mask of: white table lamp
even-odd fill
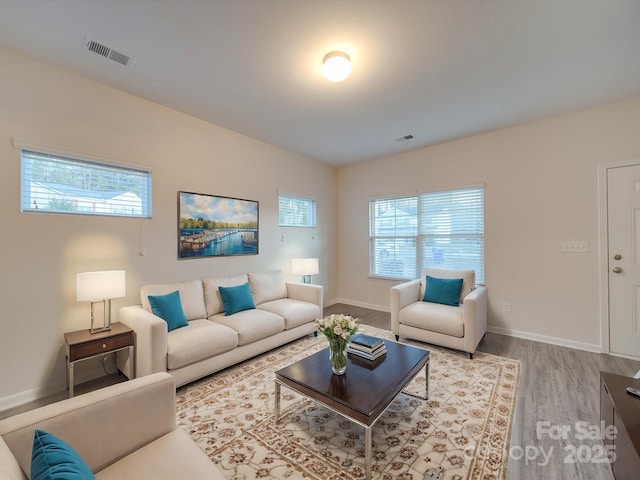
[[[95,333],[111,330],[111,299],[116,298],[124,297],[126,293],[125,282],[125,270],[86,272],[77,274],[77,302],[87,301],[91,301],[91,325],[90,332]],[[103,302],[103,318],[102,325],[95,325],[94,304],[99,302]]]
[[[303,283],[311,283],[311,275],[315,275],[319,273],[319,262],[318,258],[308,258],[298,259],[294,258],[292,261],[292,273],[298,275],[303,275]]]

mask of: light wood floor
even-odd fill
[[[594,458],[598,457],[601,440],[580,439],[581,430],[576,429],[576,422],[585,422],[580,426],[595,427],[599,425],[599,371],[608,371],[632,377],[640,368],[640,362],[495,334],[488,333],[478,347],[479,351],[516,359],[521,362],[521,373],[511,439],[511,456],[508,466],[508,480],[566,480],[570,479],[591,480],[613,480],[610,468],[607,464],[594,463]],[[341,304],[337,304],[324,309],[324,314],[339,313],[349,314],[360,319],[362,323],[384,329],[390,329],[390,314],[364,308]],[[0,412],[2,418],[64,398],[64,393],[13,409]],[[103,387],[107,384],[120,381],[122,377],[113,376],[75,387],[78,393]],[[552,438],[545,426],[549,429],[567,429],[566,438]],[[580,458],[571,455],[579,450]],[[529,458],[521,457],[527,451]]]
[[[511,439],[511,454],[508,466],[508,480],[566,480],[570,479],[593,480],[613,480],[609,464],[596,462],[600,455],[601,439],[583,439],[585,428],[595,433],[593,429],[599,427],[599,371],[608,371],[632,377],[640,368],[640,362],[501,335],[487,333],[477,350],[519,360],[522,365]],[[390,314],[358,307],[337,304],[325,309],[325,314],[342,313],[358,317],[362,323],[390,330]],[[560,435],[552,435],[562,427],[566,432],[565,439]]]

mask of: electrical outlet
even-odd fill
[[[511,311],[511,306],[510,302],[503,302],[502,307],[502,311],[506,313],[512,312]]]

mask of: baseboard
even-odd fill
[[[602,353],[602,347],[598,344],[593,344],[575,341],[568,339],[543,335],[522,331],[500,327],[488,326],[487,331],[493,333],[540,342],[555,345],[596,353]],[[338,298],[326,303],[327,307],[338,303],[385,312],[391,312],[389,307],[341,298]]]
[[[0,398],[0,412],[6,410],[13,408],[18,407],[27,403],[33,402],[54,394],[66,387],[64,385],[60,386],[50,385],[49,386],[39,387],[13,394]]]
[[[342,298],[337,299],[333,300],[326,306],[337,304],[335,303],[340,303],[358,307],[366,308],[369,309],[384,312],[390,312],[389,306],[384,306],[356,301]]]
[[[500,327],[488,326],[486,331],[493,333],[529,340],[581,350],[596,353],[602,353],[601,345],[575,341],[563,338],[549,336]]]
[[[13,408],[19,407],[30,402],[35,402],[47,397],[58,394],[66,390],[66,383],[64,380],[55,382],[49,384],[2,397],[0,397],[0,412]],[[102,366],[96,364],[86,370],[75,373],[75,386],[97,379],[105,375]],[[108,364],[108,370],[112,370],[116,368],[115,362],[112,358]]]

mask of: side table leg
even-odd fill
[[[129,355],[131,367],[130,369],[130,373],[133,379],[137,378],[136,377],[136,366],[135,349],[133,345],[129,346]]]
[[[276,381],[275,384],[275,409],[274,418],[276,426],[279,421],[280,407],[280,392],[281,388],[280,383]]]
[[[372,429],[369,425],[369,427],[365,427],[365,479],[370,480],[371,479],[372,471]]]
[[[74,395],[74,362],[68,362],[67,365],[68,389],[69,387],[69,398],[72,398]]]

